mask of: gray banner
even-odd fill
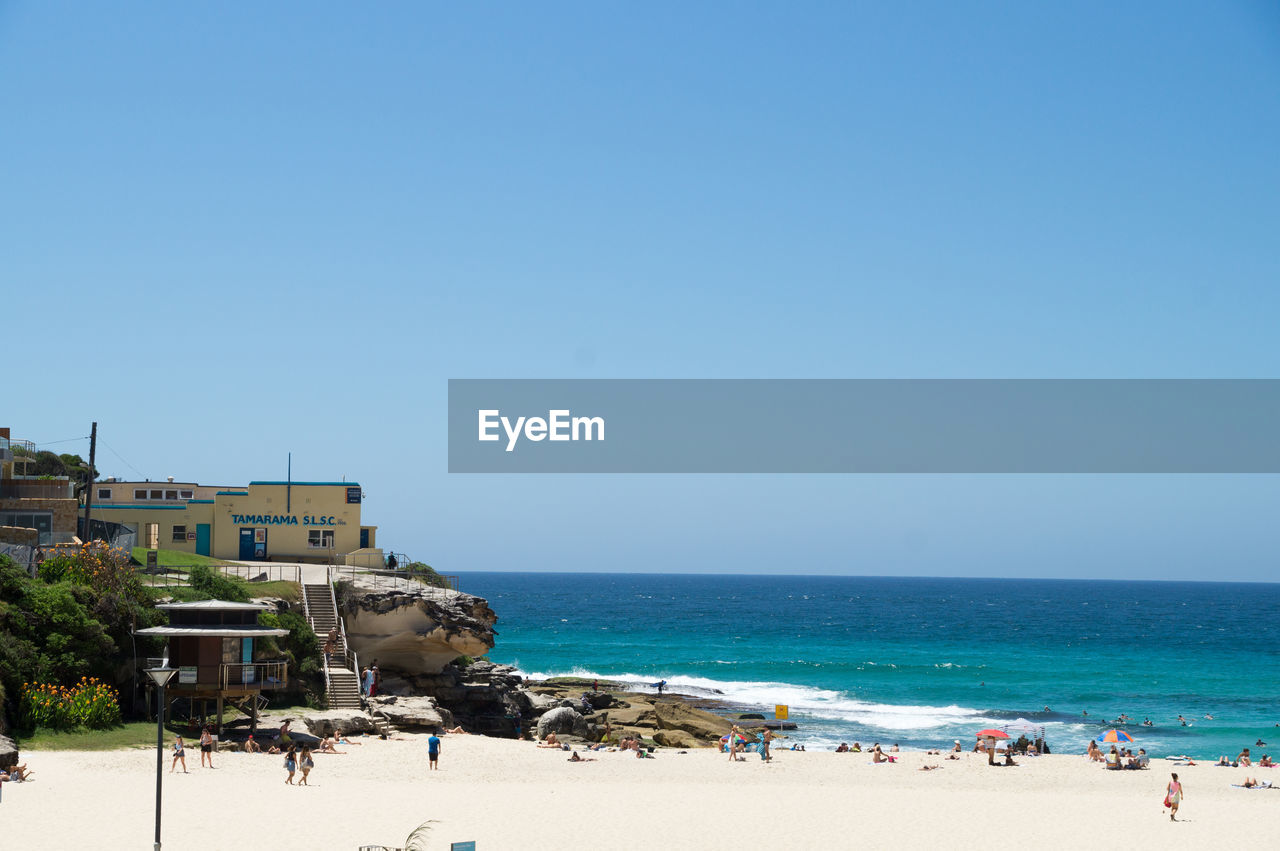
[[[458,473],[1280,473],[1280,379],[1168,380],[985,379],[963,380],[662,380],[454,380],[449,381],[449,471]]]

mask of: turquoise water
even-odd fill
[[[842,741],[899,743],[905,748],[949,746],[954,738],[970,745],[977,730],[1023,718],[1043,727],[1054,752],[1082,752],[1088,739],[1116,725],[1104,722],[1125,713],[1135,719],[1124,728],[1154,756],[1188,753],[1200,759],[1239,752],[1261,739],[1280,749],[1280,584],[845,577],[472,573],[461,576],[462,590],[487,598],[499,616],[498,639],[490,658],[539,677],[569,674],[630,682],[640,688],[663,678],[679,692],[716,696],[771,714],[774,704],[787,704],[799,728],[791,737],[809,747],[832,747]]]

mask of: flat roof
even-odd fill
[[[251,481],[249,485],[282,486],[290,485],[295,486],[328,486],[359,487],[359,482],[318,482],[296,481]]]
[[[136,630],[133,634],[150,636],[221,637],[234,638],[276,636],[288,635],[289,631],[285,629],[260,626],[233,626],[216,625],[208,627],[190,626],[159,626]]]

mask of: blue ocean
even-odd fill
[[[787,742],[825,749],[843,742],[895,744],[914,749],[973,743],[976,731],[1025,719],[1042,728],[1054,753],[1083,752],[1087,740],[1113,727],[1122,714],[1134,719],[1121,727],[1155,757],[1187,753],[1199,759],[1238,754],[1242,746],[1280,758],[1280,584],[789,576],[484,573],[462,574],[461,590],[486,598],[499,617],[497,643],[489,657],[537,678],[568,675],[624,681],[641,690],[664,678],[675,692],[724,699],[771,718],[775,704],[787,704],[798,727]]]

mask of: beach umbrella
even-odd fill
[[[740,732],[734,735],[737,741],[744,743],[748,741],[746,736]],[[731,735],[727,734],[721,737],[720,736],[720,741],[725,742],[729,741],[730,736]]]
[[[1113,728],[1098,736],[1096,740],[1102,743],[1134,743],[1133,736],[1122,730],[1118,730]]]
[[[1010,738],[1009,734],[1002,730],[994,729],[986,729],[977,733],[977,738],[983,738],[1006,739]]]

